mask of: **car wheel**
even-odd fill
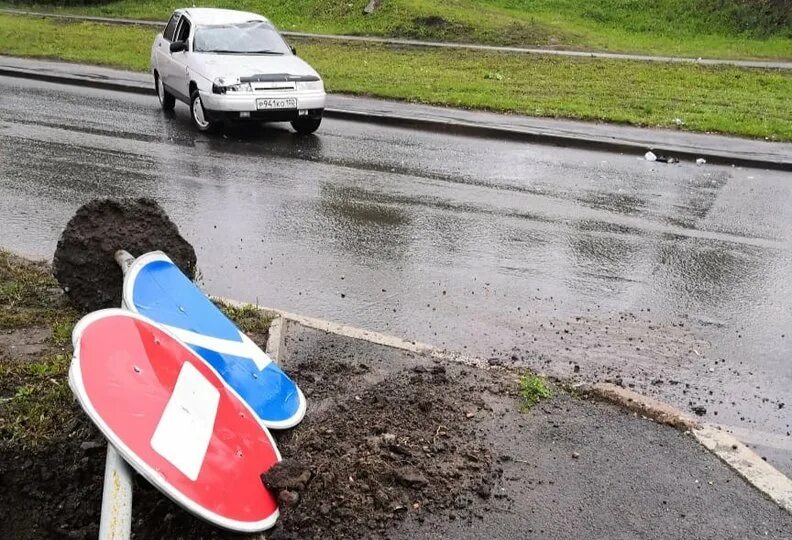
[[[291,122],[292,127],[294,128],[296,132],[302,135],[305,135],[313,133],[319,128],[322,118],[320,117],[303,117]]]
[[[155,73],[155,87],[161,106],[164,111],[172,111],[175,106],[175,97],[169,93],[165,89],[161,79],[159,75]]]
[[[216,127],[216,123],[209,120],[206,116],[200,97],[199,90],[194,90],[191,96],[190,109],[194,126],[201,132],[206,132],[213,131]]]

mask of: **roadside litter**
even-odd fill
[[[661,155],[657,155],[651,151],[647,151],[644,156],[645,160],[652,162],[657,162],[673,164],[675,163],[679,163],[678,159],[674,157],[665,156]]]

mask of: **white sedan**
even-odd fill
[[[157,36],[152,47],[151,67],[158,96],[163,110],[173,110],[176,98],[189,105],[193,122],[199,131],[209,131],[227,122],[250,121],[290,122],[299,134],[313,133],[320,125],[326,98],[322,79],[314,69],[301,59],[266,18],[256,14],[223,9],[183,8],[174,12],[162,34]]]

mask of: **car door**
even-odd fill
[[[171,82],[169,85],[176,96],[189,102],[189,74],[188,66],[190,54],[192,24],[186,15],[182,15],[176,28],[174,42],[182,42],[187,43],[188,49],[183,51],[170,53],[170,67],[168,75]]]
[[[175,12],[171,17],[162,34],[157,39],[154,52],[155,58],[155,67],[165,86],[167,87],[171,86],[170,78],[171,66],[171,55],[169,47],[175,36],[176,28],[179,20],[181,16],[181,12]]]

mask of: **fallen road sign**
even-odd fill
[[[256,419],[250,407],[233,393],[211,366],[175,337],[145,317],[118,308],[93,312],[79,321],[73,332],[74,355],[69,372],[69,384],[82,407],[124,459],[138,472],[170,498],[196,515],[221,527],[242,532],[258,532],[272,527],[278,516],[277,502],[259,477],[282,459],[271,436]]]
[[[126,271],[123,288],[123,305],[130,311],[141,314],[162,325],[206,360],[223,378],[226,382],[255,412],[262,425],[272,429],[286,429],[297,425],[305,415],[306,405],[305,397],[296,385],[268,355],[234,325],[179,269],[163,252],[150,252],[135,259]]]

